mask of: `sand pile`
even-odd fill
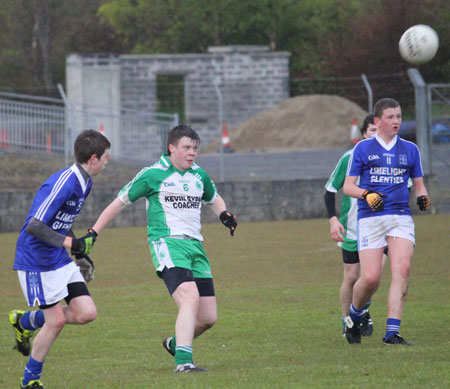
[[[307,95],[291,98],[283,101],[277,106],[269,110],[262,112],[239,125],[229,129],[232,149],[236,151],[248,150],[305,149],[323,149],[348,146],[350,142],[350,130],[352,119],[356,118],[359,127],[367,113],[359,106],[351,101],[341,97],[332,95]],[[216,142],[203,148],[203,152],[216,152],[220,144],[218,139]]]

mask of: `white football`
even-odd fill
[[[419,24],[411,27],[402,34],[399,43],[399,50],[401,55],[404,60],[413,65],[418,65],[423,64],[431,60],[435,55],[439,46],[439,38],[434,29],[426,25]]]

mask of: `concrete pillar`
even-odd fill
[[[104,133],[112,143],[111,156],[120,156],[120,122],[119,118],[121,105],[120,88],[120,57],[113,55],[91,55],[93,56],[73,54],[66,58],[66,82],[67,96],[69,101],[73,127],[72,132],[74,138],[82,130],[88,128],[99,130],[103,129]]]

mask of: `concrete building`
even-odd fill
[[[283,100],[289,98],[289,52],[271,52],[268,46],[239,46],[211,46],[205,54],[112,55],[86,55],[72,54],[67,57],[66,64],[67,96],[70,101],[88,106],[95,105],[120,109],[134,109],[153,112],[161,109],[160,93],[157,89],[165,86],[160,81],[163,75],[167,79],[180,80],[183,107],[179,108],[182,121],[194,127],[200,134],[204,145],[221,136],[221,126],[219,113],[220,103],[218,89],[221,95],[223,119],[230,127],[241,123],[259,112],[271,108]],[[113,142],[120,142],[120,128],[111,124]]]

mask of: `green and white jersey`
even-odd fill
[[[343,194],[340,213],[340,221],[345,230],[344,243],[337,243],[344,249],[350,251],[357,251],[357,236],[356,232],[357,218],[357,212],[358,208],[357,203],[357,199],[344,195]],[[336,193],[343,187],[346,175],[349,160],[352,150],[349,150],[341,157],[325,186],[325,190]]]
[[[200,221],[202,202],[211,203],[219,196],[214,183],[209,177],[205,171],[195,164],[184,172],[177,170],[170,161],[168,155],[163,154],[158,162],[152,166],[142,169],[133,180],[123,187],[118,196],[126,205],[130,205],[142,197],[146,198],[147,221],[149,242],[155,241],[163,237],[176,236],[187,236],[202,241],[201,228],[201,219]]]

